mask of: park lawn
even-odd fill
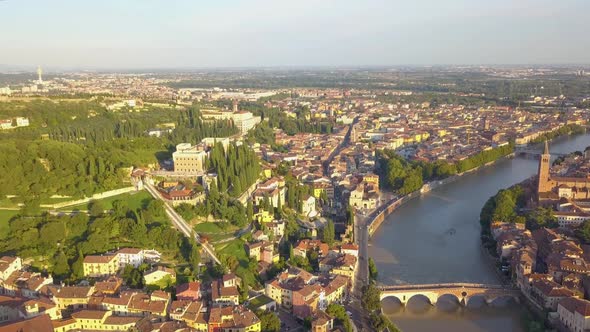
[[[238,238],[228,242],[219,244],[214,244],[215,250],[221,258],[233,256],[238,260],[239,264],[234,272],[239,276],[245,280],[250,285],[254,285],[258,283],[258,282],[254,273],[248,269],[249,258],[244,247],[245,241]]]
[[[40,204],[54,204],[75,200],[75,198],[69,197],[64,197],[54,198],[49,197],[49,198],[42,198]]]
[[[254,298],[249,301],[248,308],[254,311],[255,310],[259,308],[259,307],[268,303],[272,302],[272,299],[264,295],[260,295]]]
[[[169,290],[175,287],[177,281],[169,276],[167,276],[154,283],[146,285],[146,287],[149,291],[160,290]]]
[[[7,208],[18,208],[18,205],[10,199],[8,198],[3,198],[5,199],[0,199],[0,207]]]
[[[214,222],[201,222],[203,223],[199,223],[194,226],[195,231],[205,233],[225,233],[234,231],[238,229],[239,228],[229,223],[225,223],[225,228],[223,228],[219,225],[222,223]]]
[[[9,220],[13,217],[19,213],[19,210],[0,210],[0,239],[4,239],[8,234],[9,230]]]
[[[208,241],[209,242],[213,244],[217,243],[223,240],[225,240],[232,237],[234,235],[231,233],[227,234],[202,234],[202,236],[206,237]]]
[[[237,258],[239,262],[246,261],[247,263],[248,259],[247,254],[244,246],[245,242],[240,239],[236,239],[231,241],[217,245],[214,245],[215,251],[226,257],[233,256]]]
[[[136,192],[126,193],[102,199],[96,200],[101,202],[106,210],[112,209],[112,203],[117,200],[123,200],[127,202],[130,209],[134,210],[139,209],[146,205],[150,201],[154,198],[146,191]],[[60,208],[59,210],[71,211],[72,210],[88,210],[91,200],[90,202],[82,204]]]
[[[158,162],[158,156],[164,157],[169,155],[170,153],[159,148],[147,149],[141,149],[137,148],[132,151],[126,151],[122,153],[127,160],[139,160],[145,164],[150,164]]]
[[[207,237],[209,241],[213,243],[232,237],[239,228],[235,226],[225,222],[225,228],[222,228],[218,222],[203,222],[194,226],[194,230],[201,235]]]

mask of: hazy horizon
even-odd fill
[[[182,0],[140,0],[91,2],[68,0],[6,0],[0,2],[0,42],[3,46],[0,62],[2,68],[40,66],[47,68],[105,70],[128,69],[132,70],[298,68],[421,67],[428,66],[587,65],[590,43],[585,33],[590,30],[590,21],[584,17],[590,8],[590,3],[583,0],[566,0],[558,2],[546,0],[499,0],[492,3],[469,0],[420,0],[414,1],[388,0],[322,0],[279,1],[269,0],[221,0],[210,3]]]

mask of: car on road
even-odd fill
[[[346,314],[350,317],[352,317],[352,313],[350,311],[346,311]]]

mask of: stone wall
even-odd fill
[[[119,195],[122,194],[131,192],[136,190],[135,186],[132,186],[113,190],[95,194],[90,197],[87,197],[82,199],[70,201],[62,202],[54,204],[41,204],[40,207],[44,208],[55,209],[87,203],[93,200],[97,200]]]

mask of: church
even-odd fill
[[[547,141],[545,143],[544,150],[540,157],[538,169],[538,191],[537,189],[539,203],[543,204],[556,203],[562,198],[574,200],[585,200],[590,199],[590,179],[588,176],[584,177],[566,177],[551,175],[550,170],[551,166],[550,161],[551,158]],[[589,151],[587,148],[585,155],[586,159],[589,155]]]

